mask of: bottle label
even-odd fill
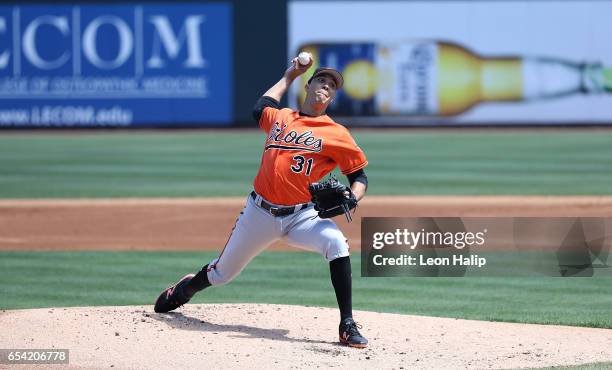
[[[375,63],[378,74],[380,85],[376,91],[376,104],[378,113],[384,115],[390,114],[433,115],[438,113],[437,83],[438,48],[435,42],[422,41],[424,42],[410,42],[394,44],[379,44],[375,57]]]

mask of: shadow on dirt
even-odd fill
[[[339,342],[323,341],[304,338],[296,338],[288,337],[289,330],[283,329],[274,329],[260,328],[246,325],[236,324],[216,324],[207,322],[198,318],[187,316],[180,312],[173,312],[162,314],[151,314],[150,317],[166,324],[175,329],[211,332],[214,334],[220,332],[234,332],[238,334],[229,336],[239,338],[250,337],[256,339],[268,339],[282,341],[317,344],[326,344],[342,346]]]

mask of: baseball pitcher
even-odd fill
[[[348,213],[364,197],[367,187],[367,178],[364,169],[368,163],[364,154],[345,127],[337,123],[326,114],[326,110],[343,84],[343,76],[336,70],[329,68],[317,68],[305,86],[306,98],[299,111],[279,107],[279,102],[292,82],[312,66],[312,59],[305,65],[294,58],[282,78],[259,99],[253,108],[253,116],[266,135],[260,167],[253,184],[254,190],[247,198],[246,205],[240,215],[221,254],[195,274],[188,274],[175,284],[162,292],[155,304],[155,312],[169,312],[188,302],[195,293],[211,286],[226,284],[236,277],[252,259],[273,242],[281,238],[291,245],[321,254],[329,262],[331,278],[340,311],[340,342],[352,347],[365,348],[368,342],[360,333],[352,315],[351,267],[347,239],[330,218],[344,213],[348,217]],[[347,177],[351,188],[335,181],[321,184],[316,182],[331,172],[337,165]]]

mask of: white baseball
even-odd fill
[[[307,65],[310,63],[311,59],[311,54],[307,52],[303,51],[298,54],[298,63],[301,65]]]

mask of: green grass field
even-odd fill
[[[264,135],[256,131],[169,132],[167,133],[145,132],[81,134],[60,133],[54,134],[9,134],[0,136],[0,198],[147,197],[243,196],[248,192],[259,165]],[[356,131],[355,136],[368,157],[370,164],[366,171],[370,180],[369,194],[384,195],[538,194],[547,195],[589,195],[612,194],[612,131],[556,131],[511,132],[479,131],[451,132],[385,131]]]
[[[611,278],[359,278],[359,256],[353,256],[354,286],[354,309],[463,318],[470,319],[572,325],[612,328]],[[0,302],[1,309],[69,306],[152,304],[161,290],[188,272],[195,271],[215,257],[217,253],[169,252],[1,252],[0,257],[0,296],[9,298]],[[212,303],[258,302],[335,307],[335,298],[329,277],[328,265],[320,256],[312,253],[273,252],[259,255],[237,279],[225,286],[211,288],[194,298],[195,303]]]
[[[0,198],[152,197],[245,196],[259,165],[263,134],[254,131],[212,132],[128,132],[84,134],[61,133],[7,134],[0,136]],[[476,131],[454,132],[392,131],[356,131],[355,136],[369,158],[369,194],[438,195],[486,194],[612,195],[612,131],[546,131]],[[355,309],[475,319],[590,326],[612,328],[612,278],[359,278],[359,259],[354,255]],[[2,309],[60,306],[151,304],[160,290],[179,277],[209,261],[213,254],[180,252],[16,252],[0,252],[0,305]],[[264,253],[253,262],[237,280],[226,286],[209,289],[194,302],[260,302],[336,306],[327,266],[320,256],[303,253]]]

